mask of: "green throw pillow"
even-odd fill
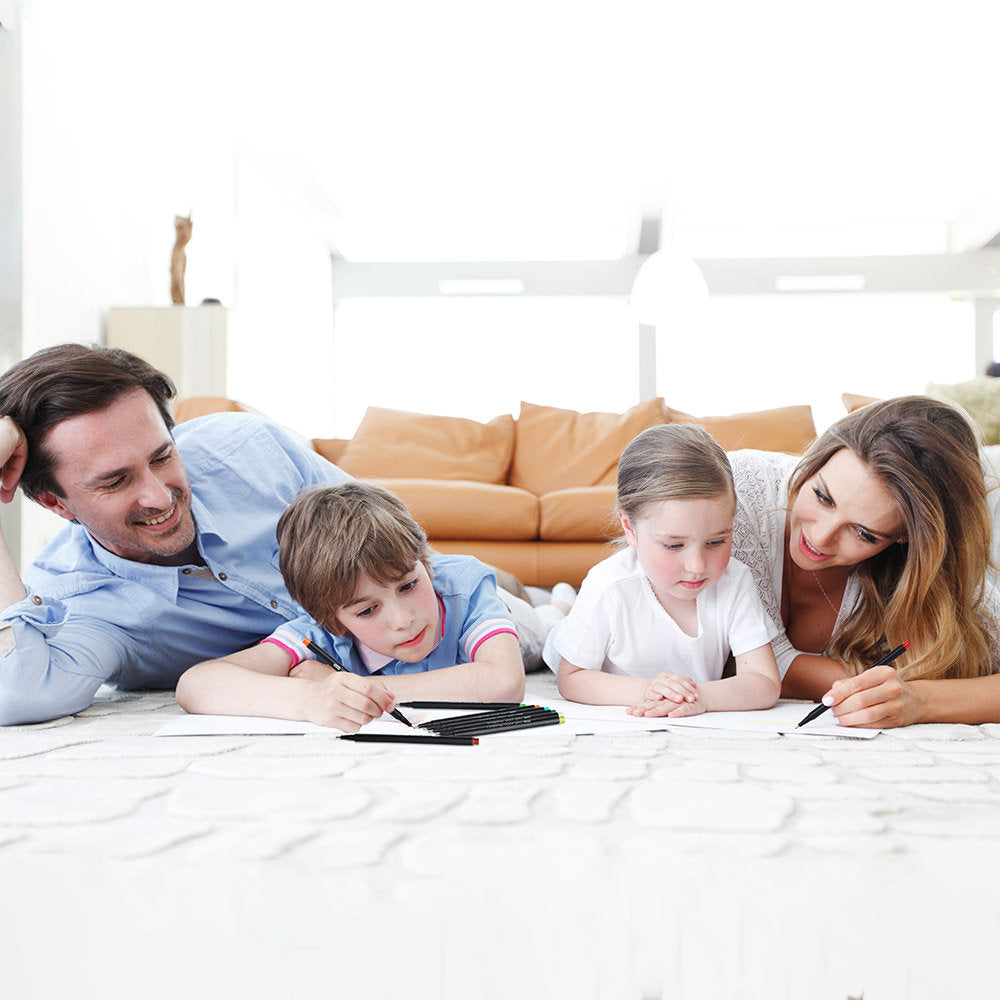
[[[964,408],[979,428],[985,445],[993,445],[1000,444],[1000,377],[982,376],[956,384],[944,384],[928,383],[925,391],[929,395],[944,399],[957,404]]]

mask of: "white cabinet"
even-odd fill
[[[176,385],[178,398],[201,395],[226,396],[226,352],[228,311],[223,305],[200,305],[202,306],[113,307],[108,310],[106,329],[106,346],[125,349],[140,356],[172,378]]]

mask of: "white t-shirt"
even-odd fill
[[[658,602],[648,581],[638,564],[634,548],[628,547],[591,568],[567,617],[558,622],[548,637],[543,656],[550,668],[557,672],[561,657],[581,668],[631,676],[652,678],[666,669],[700,682],[721,678],[730,649],[736,656],[769,643],[770,630],[751,575],[744,565],[732,559],[720,579],[696,597],[698,635],[688,636]]]

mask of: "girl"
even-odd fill
[[[559,692],[568,699],[587,703],[629,705],[632,715],[680,717],[715,710],[746,710],[773,707],[779,696],[780,680],[769,640],[768,624],[748,570],[730,559],[735,498],[732,474],[725,452],[701,427],[675,424],[650,427],[626,447],[619,461],[616,509],[628,546],[590,570],[570,614],[556,625],[546,644],[545,661],[558,672]],[[722,678],[729,651],[735,655],[735,675]]]

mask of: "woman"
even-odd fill
[[[750,567],[776,632],[772,643],[783,678],[782,697],[824,700],[844,726],[892,727],[920,722],[1000,722],[999,598],[986,580],[992,531],[976,434],[965,417],[949,403],[915,395],[872,404],[841,419],[820,436],[796,466],[794,458],[752,451],[731,454],[738,499],[733,554]],[[892,666],[865,668],[904,640],[911,644],[909,651]]]

